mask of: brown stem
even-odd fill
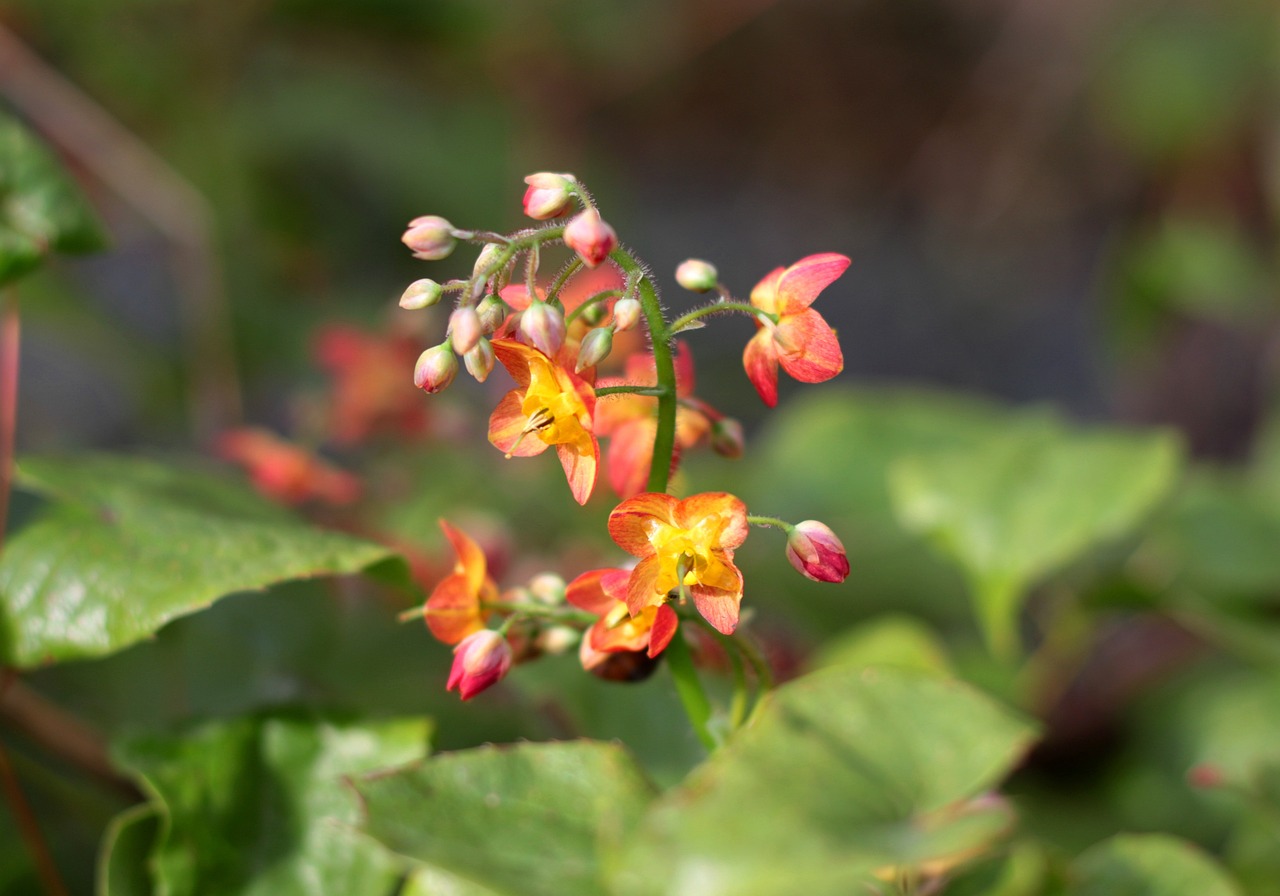
[[[68,891],[62,881],[32,809],[23,792],[14,772],[4,745],[0,742],[0,785],[28,850],[34,861],[45,892],[49,896],[66,896]]]
[[[13,455],[16,421],[20,339],[20,322],[17,296],[12,290],[7,290],[1,300],[3,306],[0,310],[0,549],[3,545],[8,519],[8,511],[13,469]]]

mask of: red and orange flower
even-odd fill
[[[640,615],[646,608],[664,605],[672,591],[687,592],[700,614],[720,632],[730,635],[736,628],[743,589],[743,576],[733,562],[734,550],[744,542],[749,529],[745,504],[735,496],[722,492],[704,493],[679,500],[667,494],[646,492],[621,502],[610,515],[608,525],[610,535],[619,546],[640,560],[627,581],[626,606],[632,617]]]
[[[480,547],[469,536],[440,519],[440,527],[451,544],[457,557],[453,572],[438,583],[428,599],[425,609],[425,621],[433,635],[443,643],[453,645],[484,629],[487,615],[482,604],[498,599],[498,588],[488,573],[486,558]]]
[[[809,307],[822,290],[841,275],[851,262],[847,257],[832,252],[807,256],[786,269],[777,268],[760,281],[750,295],[751,304],[761,312],[756,318],[759,330],[746,347],[743,358],[746,373],[765,404],[773,408],[777,402],[777,370],[779,363],[789,375],[802,382],[815,383],[831,379],[843,370],[843,356],[835,333],[820,315]]]
[[[567,602],[600,618],[583,634],[580,649],[580,659],[584,669],[591,671],[606,662],[611,654],[644,651],[651,658],[658,656],[670,642],[678,626],[678,616],[668,603],[646,606],[635,617],[629,613],[626,600],[631,569],[606,568],[586,572],[574,579],[566,588],[565,597]]]

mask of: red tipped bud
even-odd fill
[[[575,368],[575,372],[580,372],[585,368],[597,365],[609,355],[612,349],[613,327],[601,327],[592,330],[586,334],[581,343]]]
[[[588,267],[596,267],[606,260],[609,254],[617,245],[617,237],[612,227],[603,221],[595,209],[588,208],[573,218],[566,227],[564,233],[564,241],[567,246],[575,251]]]
[[[414,372],[414,385],[430,393],[436,393],[442,391],[450,385],[458,371],[458,363],[448,343],[435,346],[423,352],[416,362]]]
[[[416,258],[427,260],[438,260],[447,257],[452,251],[456,242],[453,225],[447,220],[438,216],[422,216],[411,221],[401,241],[412,250]]]
[[[713,451],[717,454],[726,458],[735,459],[743,455],[745,448],[745,440],[743,426],[739,420],[728,417],[723,417],[713,422],[710,433],[710,443]]]
[[[523,179],[528,186],[523,201],[523,209],[525,214],[534,219],[543,220],[560,216],[569,210],[572,201],[575,180],[572,175],[538,172]]]
[[[554,357],[564,342],[566,326],[563,313],[554,306],[535,299],[521,315],[519,325],[518,336],[519,340],[538,349],[549,357]]]
[[[458,690],[461,699],[465,701],[495,684],[507,674],[513,662],[513,655],[509,644],[502,635],[492,629],[483,629],[464,638],[454,649],[454,659],[445,690]]]
[[[464,355],[464,362],[467,370],[477,381],[484,382],[492,371],[495,363],[495,356],[489,339],[481,337],[477,342],[475,346]]]
[[[435,305],[444,293],[440,284],[430,279],[422,279],[415,281],[406,288],[399,301],[399,307],[406,310],[417,310]]]
[[[494,333],[505,321],[508,311],[506,304],[498,296],[488,295],[476,307],[483,332],[487,335]]]
[[[622,298],[615,303],[613,311],[615,329],[620,332],[630,330],[638,323],[642,310],[640,302],[633,298]]]
[[[451,316],[448,331],[452,338],[452,343],[454,351],[460,354],[465,354],[471,350],[483,335],[481,322],[475,308],[470,306],[464,306],[456,309]]]
[[[795,525],[790,532],[787,540],[786,555],[791,565],[808,578],[816,581],[837,583],[844,581],[851,569],[843,545],[831,529],[821,522],[808,520]]]
[[[716,289],[718,282],[718,273],[715,267],[706,261],[695,259],[688,259],[678,266],[675,273],[676,280],[681,287],[694,292],[703,293]]]

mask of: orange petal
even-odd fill
[[[624,600],[631,571],[617,568],[603,568],[582,573],[567,585],[565,597],[568,603],[590,613],[597,615],[604,615],[621,601]]]
[[[425,620],[434,637],[446,644],[456,644],[469,635],[484,627],[479,605],[478,591],[469,588],[466,576],[460,572],[448,576],[437,585],[427,601]]]
[[[685,449],[694,447],[709,433],[711,425],[706,415],[690,408],[681,406],[677,409],[676,426],[676,442],[679,447]]]
[[[653,441],[657,427],[657,420],[650,417],[632,421],[617,431],[611,438],[607,458],[609,483],[620,498],[629,498],[644,491],[648,480],[653,450]]]
[[[491,343],[496,358],[506,369],[519,386],[527,388],[531,380],[530,367],[531,360],[546,360],[545,356],[536,349],[511,339],[493,339]]]
[[[776,296],[776,312],[782,315],[795,314],[808,307],[829,284],[842,275],[851,262],[846,256],[834,253],[823,253],[809,256],[797,262],[787,269],[778,282]]]
[[[771,333],[763,327],[748,343],[744,351],[743,360],[747,375],[763,402],[771,408],[777,405],[777,359]]]
[[[639,613],[646,607],[660,603],[666,596],[660,593],[656,589],[661,567],[661,563],[658,557],[650,557],[640,561],[632,571],[628,581],[628,587],[626,600],[628,611],[633,616]]]
[[[664,604],[658,608],[649,636],[648,654],[651,658],[657,656],[669,644],[677,629],[679,620],[677,615],[670,605]]]
[[[782,318],[777,328],[777,337],[779,344],[778,358],[784,370],[798,381],[809,383],[825,382],[843,371],[843,355],[835,333],[815,310],[809,309],[797,314]]]
[[[779,267],[770,272],[754,287],[750,295],[750,303],[759,309],[771,313],[778,313],[776,298],[778,283],[785,272],[784,268]]]
[[[674,514],[676,524],[685,529],[695,528],[702,520],[713,515],[719,516],[722,527],[717,544],[709,546],[716,550],[727,551],[731,560],[732,551],[742,544],[749,531],[746,506],[742,500],[731,494],[723,492],[709,492],[691,496],[679,502]]]
[[[488,436],[490,442],[505,453],[523,457],[538,455],[548,447],[535,433],[527,433],[521,437],[529,418],[522,411],[523,394],[518,390],[512,390],[505,395],[491,415]]]
[[[556,446],[558,455],[573,497],[581,505],[585,504],[593,491],[598,471],[599,447],[595,437],[590,437],[589,451],[581,450],[587,446],[564,443]]]
[[[455,572],[464,575],[468,587],[473,593],[478,595],[487,576],[487,565],[485,555],[479,546],[467,535],[441,518],[439,525],[452,546],[457,557]]]
[[[648,536],[652,520],[673,525],[675,508],[678,503],[674,497],[664,493],[645,492],[624,500],[611,512],[608,522],[609,533],[619,547],[637,557],[651,557],[655,552]]]
[[[737,592],[694,585],[689,588],[695,605],[701,615],[715,628],[723,634],[728,635],[732,634],[737,625],[739,617],[739,607],[742,594],[740,589]]]

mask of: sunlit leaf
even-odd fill
[[[1091,848],[1078,858],[1071,868],[1071,880],[1064,896],[1239,896],[1240,891],[1225,873],[1206,855],[1190,843],[1165,835],[1119,835]]]

